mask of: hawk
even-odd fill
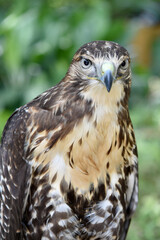
[[[132,215],[136,208],[138,200],[138,175],[137,150],[134,132],[128,109],[128,100],[130,92],[131,81],[130,58],[126,49],[116,43],[107,41],[93,41],[82,46],[75,54],[68,71],[60,83],[43,93],[27,104],[17,109],[9,119],[4,129],[0,148],[1,180],[1,200],[0,235],[2,240],[34,239],[49,240],[76,240],[98,240],[102,239],[111,240],[125,240]]]

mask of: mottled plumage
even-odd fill
[[[66,75],[60,83],[40,95],[32,101],[16,110],[9,119],[4,129],[0,149],[1,198],[0,235],[2,240],[35,239],[46,240],[50,239],[71,240],[77,239],[85,240],[90,239],[125,240],[132,215],[136,208],[138,200],[138,177],[137,150],[134,133],[128,110],[128,101],[131,82],[130,59],[127,51],[117,43],[105,41],[96,41],[84,45],[76,52]]]

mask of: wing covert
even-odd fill
[[[5,127],[2,138],[1,146],[0,151],[1,149],[0,157],[1,155],[1,182],[2,186],[1,199],[1,215],[0,234],[2,239],[9,240],[9,239],[16,240],[22,238],[22,217],[29,188],[31,176],[31,167],[28,163],[25,158],[24,147],[26,132],[26,122],[28,118],[28,113],[25,112],[25,110],[20,108],[10,117]]]

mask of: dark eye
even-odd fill
[[[92,65],[92,62],[88,59],[82,58],[81,63],[83,68],[87,69],[88,68]]]
[[[128,65],[129,65],[129,61],[127,59],[123,61],[120,65],[121,68],[123,69],[127,69]]]

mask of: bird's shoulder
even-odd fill
[[[29,113],[24,107],[19,107],[21,108],[16,109],[13,113],[9,118],[7,121],[2,133],[1,146],[5,147],[5,145],[9,145],[13,143],[11,142],[17,142],[18,145],[22,145],[20,143],[24,142],[26,129],[26,124],[30,114]]]

